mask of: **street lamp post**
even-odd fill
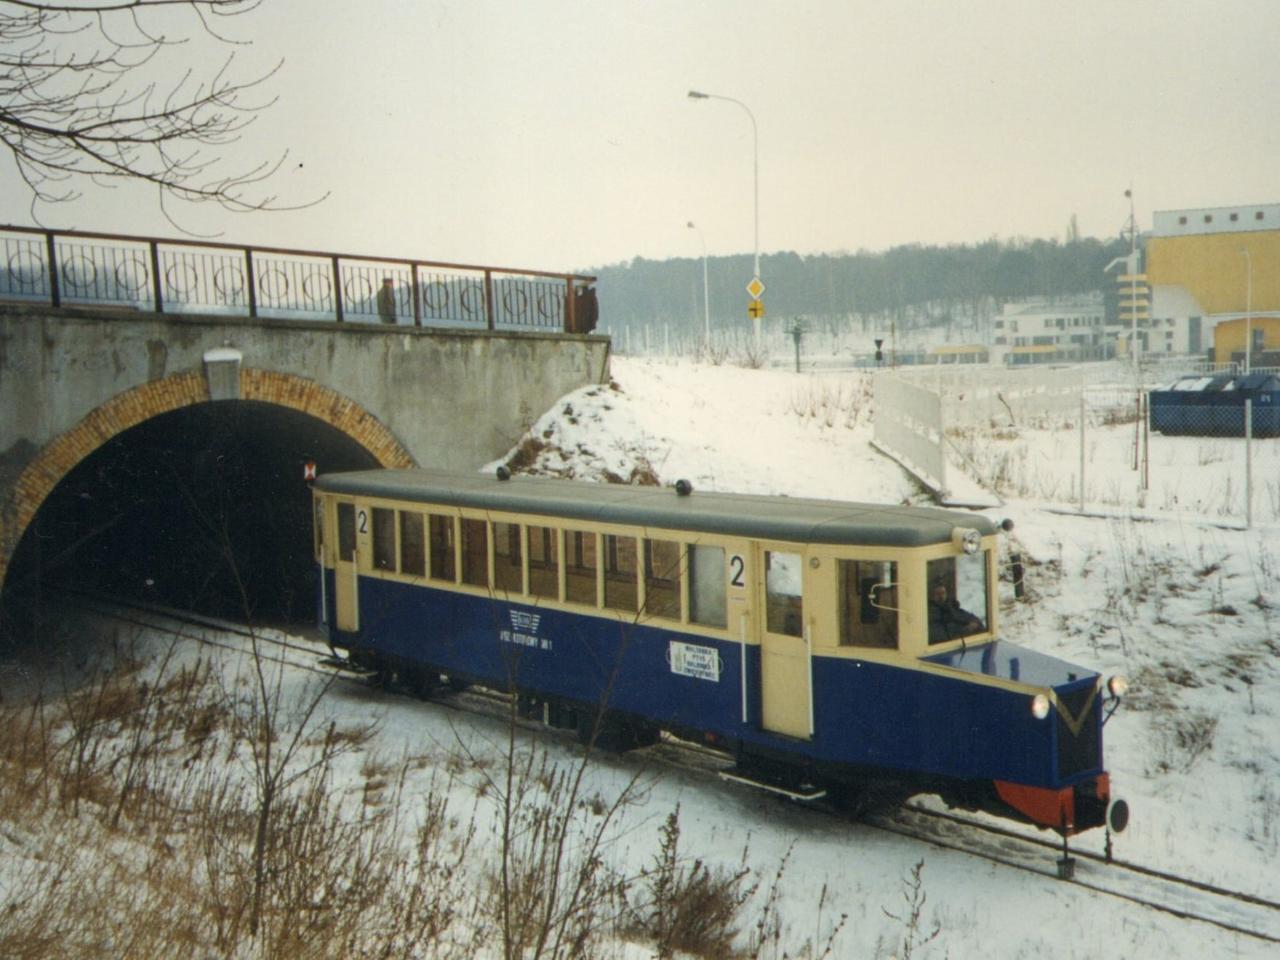
[[[1129,234],[1131,248],[1127,264],[1130,280],[1131,338],[1130,344],[1131,364],[1136,374],[1139,364],[1137,303],[1136,294],[1139,255],[1136,247],[1137,227],[1132,188],[1124,192],[1129,201],[1130,212],[1126,228]]]
[[[760,277],[759,248],[759,199],[758,126],[753,113],[747,105],[739,100],[731,97],[690,90],[687,97],[694,100],[707,99],[723,100],[737,105],[745,111],[751,122],[753,134],[753,206],[754,226],[753,279],[758,281]],[[758,315],[754,317],[757,342],[760,338],[760,319]]]
[[[1246,341],[1245,348],[1245,373],[1248,374],[1251,370],[1251,349],[1252,343],[1251,312],[1252,267],[1250,250],[1242,248],[1239,253],[1245,257],[1247,270],[1246,295],[1245,326]]]
[[[687,228],[695,230],[701,242],[703,253],[703,277],[704,309],[704,341],[705,347],[709,352],[711,344],[709,313],[708,261],[705,239],[701,231],[693,221],[687,221]]]

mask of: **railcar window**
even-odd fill
[[[802,563],[800,554],[769,551],[765,553],[766,573],[766,609],[767,629],[773,633],[801,637],[803,626],[802,583]]]
[[[557,532],[554,528],[529,526],[527,530],[528,543],[529,593],[535,596],[559,599],[559,566]]]
[[[492,531],[494,539],[495,567],[494,573],[495,588],[510,593],[523,593],[523,569],[520,525],[512,523],[494,523]]]
[[[393,510],[382,508],[372,508],[372,553],[373,565],[375,569],[396,571],[395,514]]]
[[[488,525],[484,520],[463,518],[461,522],[462,570],[462,583],[485,587],[489,587],[487,547],[487,535]]]
[[[431,578],[451,582],[456,582],[456,567],[454,542],[454,521],[451,516],[430,515],[428,523],[429,531],[430,563]]]
[[[896,649],[898,644],[897,563],[878,562],[839,560],[838,565],[840,592],[840,645],[891,649]]]
[[[564,533],[565,539],[566,565],[566,601],[592,606],[597,606],[597,558],[596,537],[594,533],[567,529]]]
[[[680,568],[681,546],[678,542],[662,540],[645,540],[646,612],[652,616],[679,620],[681,599]]]
[[[339,559],[344,562],[354,562],[356,551],[356,529],[354,504],[341,502],[337,504],[338,536],[339,541],[338,545]]]
[[[425,546],[423,516],[418,513],[399,511],[400,540],[400,573],[422,577],[425,572]]]
[[[929,644],[937,644],[983,632],[988,629],[989,609],[986,573],[987,551],[978,553],[937,559],[928,562],[926,580],[927,591]]]
[[[637,576],[638,572],[636,539],[632,537],[607,534],[603,536],[604,565],[605,607],[632,612],[638,609],[637,592]]]
[[[708,626],[725,627],[727,623],[726,602],[725,553],[723,548],[715,546],[695,545],[690,548],[689,555],[690,601],[690,618],[692,622]]]

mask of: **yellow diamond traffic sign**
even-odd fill
[[[758,276],[754,276],[751,281],[747,284],[746,289],[753,301],[758,301],[761,297],[765,289],[765,286]]]
[[[764,306],[761,300],[757,299],[753,299],[749,305],[748,312],[750,317],[755,318],[763,317],[765,313]]]

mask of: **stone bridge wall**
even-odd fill
[[[601,336],[528,333],[500,333],[160,314],[97,308],[48,308],[0,304],[0,581],[23,532],[44,499],[67,472],[110,437],[165,412],[210,399],[211,374],[205,360],[211,350],[241,358],[236,392],[241,399],[272,403],[315,416],[353,438],[385,466],[428,465],[449,469],[471,470],[507,451],[531,421],[567,392],[608,378],[609,340]]]

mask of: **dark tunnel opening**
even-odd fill
[[[314,462],[321,473],[377,467],[374,457],[352,439],[316,418],[264,402],[218,401],[184,408],[152,419],[112,438],[73,469],[47,498],[23,536],[6,575],[3,606],[9,632],[29,626],[44,602],[68,586],[260,624],[312,623],[316,608],[316,574],[312,548],[310,487],[304,478],[304,464]]]

